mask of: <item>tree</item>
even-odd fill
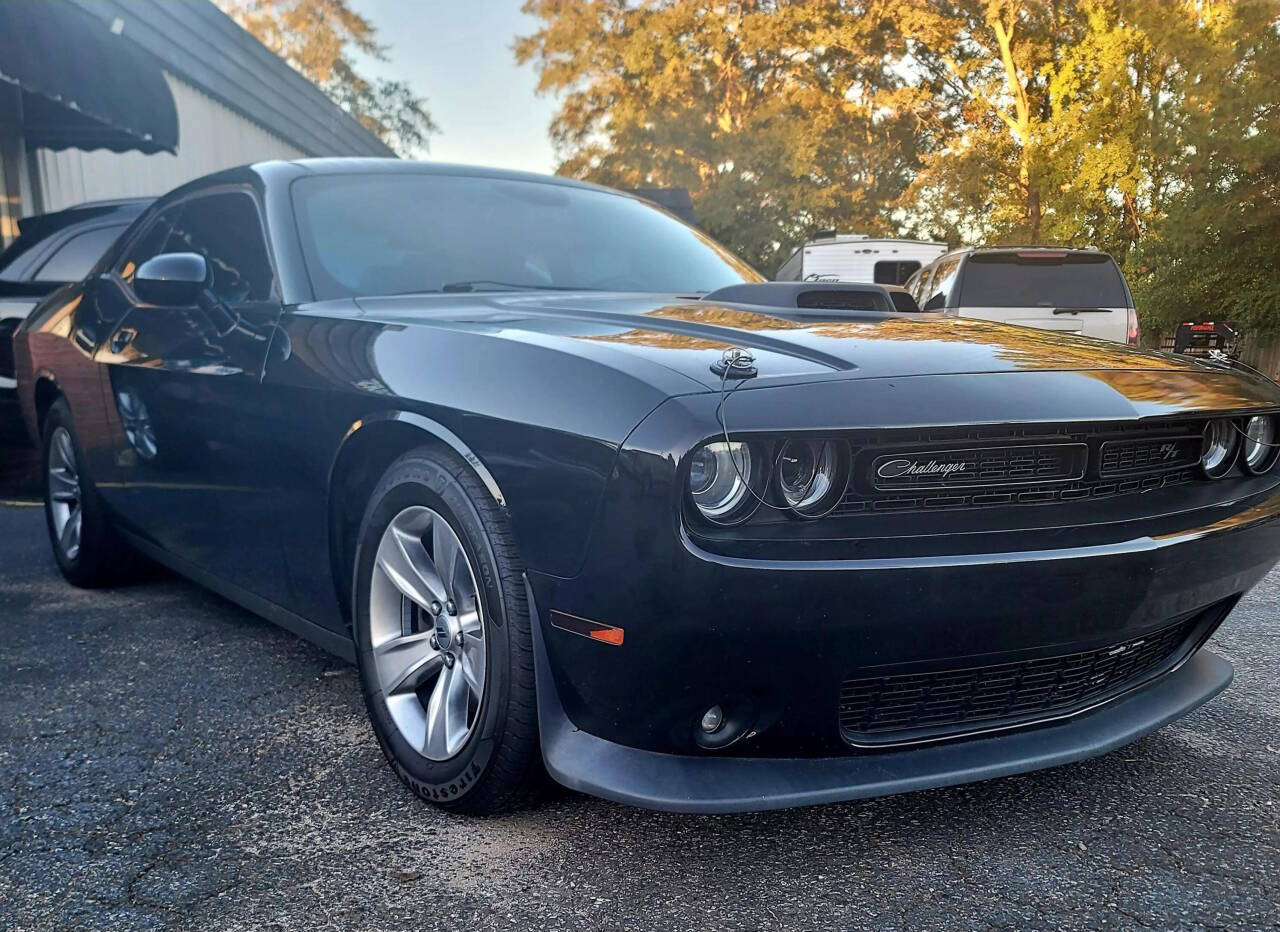
[[[323,90],[364,127],[402,155],[409,156],[427,151],[429,135],[439,130],[426,108],[426,102],[402,82],[380,79],[370,81],[358,73],[352,57],[356,52],[385,60],[386,47],[378,43],[375,26],[349,7],[347,0],[215,0],[243,28]]]
[[[947,231],[969,242],[1042,242],[1102,246],[1123,262],[1190,192],[1206,190],[1205,147],[1209,140],[1238,141],[1252,149],[1275,137],[1279,124],[1233,119],[1231,113],[1268,106],[1264,96],[1274,85],[1255,91],[1252,105],[1231,102],[1231,96],[1257,84],[1257,72],[1276,73],[1274,50],[1278,4],[1271,0],[996,0],[902,0],[889,11],[901,41],[902,68],[910,76],[903,97],[940,127],[931,140],[920,146],[923,168],[900,202],[916,229]]]
[[[1039,3],[1020,0],[902,0],[887,8],[897,39],[895,51],[909,80],[903,99],[923,120],[934,124],[933,143],[922,156],[923,165],[904,201],[918,217],[977,239],[1009,238],[1026,242],[1040,242],[1045,182],[1042,159],[1044,129],[1052,112],[1045,67],[1079,30],[1072,12],[1073,3]]]
[[[543,20],[544,28],[517,41],[516,58],[540,67],[539,90],[565,95],[551,132],[561,156],[560,172],[619,187],[688,187],[701,225],[763,271],[772,272],[790,248],[820,228],[888,232],[894,224],[883,207],[899,198],[915,168],[913,120],[881,105],[880,89],[899,80],[885,69],[883,18],[866,15],[872,4],[857,2],[818,3],[753,0],[712,6],[689,0],[526,0],[525,11]]]
[[[1201,40],[1188,59],[1197,64],[1183,85],[1177,121],[1180,155],[1169,168],[1169,192],[1161,212],[1138,244],[1126,271],[1147,320],[1167,330],[1181,320],[1208,317],[1226,318],[1252,334],[1273,335],[1280,332],[1280,70],[1280,8],[1270,0],[1249,0],[1206,7]]]

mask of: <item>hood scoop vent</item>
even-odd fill
[[[789,309],[805,317],[842,318],[854,315],[871,314],[877,315],[901,312],[919,312],[914,300],[906,291],[895,288],[892,292],[884,286],[871,284],[827,282],[764,282],[727,286],[702,296],[702,301],[752,305]]]

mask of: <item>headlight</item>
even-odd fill
[[[1275,462],[1277,452],[1275,420],[1268,416],[1254,416],[1247,420],[1244,432],[1245,436],[1242,453],[1244,465],[1250,473],[1259,474],[1268,471]]]
[[[1209,422],[1204,429],[1201,465],[1206,476],[1213,479],[1220,478],[1229,471],[1234,462],[1238,446],[1239,437],[1235,424],[1228,419],[1218,419]]]
[[[707,444],[695,452],[691,458],[688,484],[692,499],[701,514],[713,522],[726,524],[745,516],[746,512],[754,506],[755,498],[748,484],[754,474],[757,460],[748,444],[740,442],[720,442]]]
[[[817,516],[829,510],[843,490],[845,472],[843,467],[840,442],[831,440],[791,440],[784,443],[778,453],[775,471],[779,491],[786,504],[800,515]]]

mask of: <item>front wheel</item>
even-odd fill
[[[390,467],[374,491],[362,525],[356,561],[354,628],[358,663],[366,703],[375,734],[393,769],[416,794],[444,808],[482,815],[512,808],[526,800],[542,783],[529,617],[522,572],[504,515],[463,461],[447,451],[425,448],[405,455]]]

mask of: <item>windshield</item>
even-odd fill
[[[384,173],[304,178],[294,183],[292,193],[307,267],[317,299],[411,293],[545,289],[704,293],[731,284],[763,279],[711,239],[643,201],[600,191],[547,183],[466,176]]]
[[[963,270],[959,305],[965,307],[1123,308],[1129,303],[1119,269],[1110,256],[1104,253],[1029,253],[1023,254],[1013,253],[973,254]]]

